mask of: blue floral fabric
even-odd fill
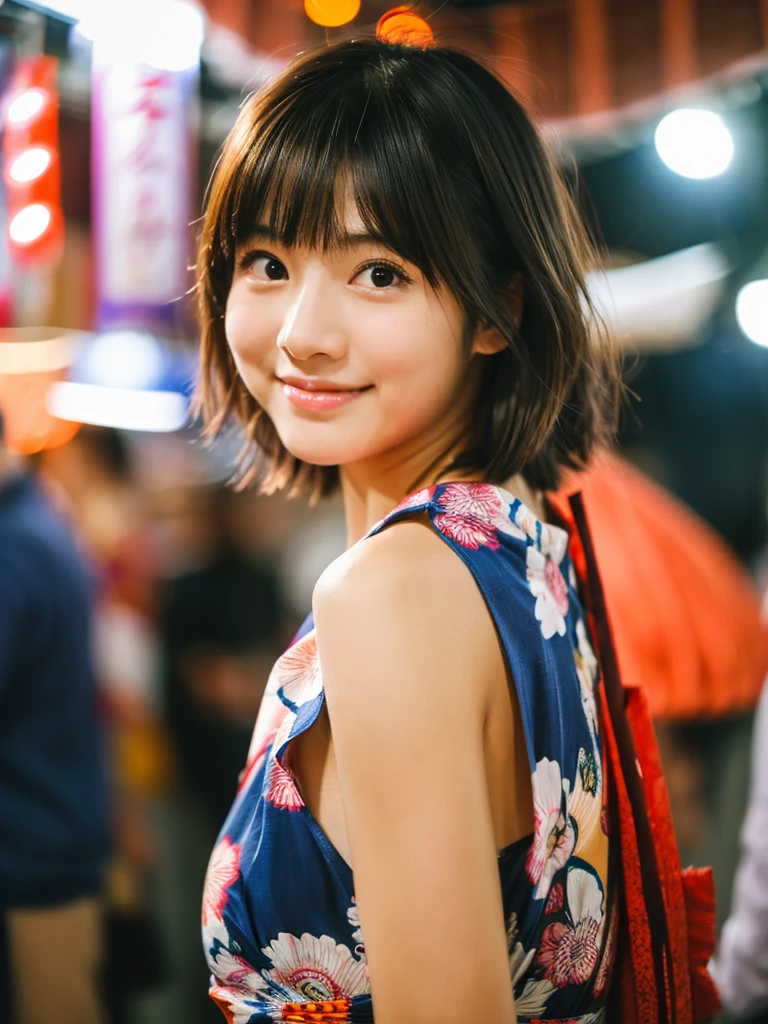
[[[540,522],[522,503],[500,487],[458,481],[426,489],[409,496],[368,535],[405,518],[426,513],[435,530],[471,570],[494,620],[518,694],[531,772],[535,831],[499,853],[498,864],[508,940],[510,978],[519,1021],[603,1023],[617,927],[613,876],[614,844],[608,833],[606,789],[596,696],[599,674],[568,553],[568,534],[561,528]],[[311,616],[288,651],[277,661],[264,696],[238,795],[211,857],[205,885],[202,922],[205,951],[211,971],[211,995],[232,1024],[263,1024],[274,1021],[374,1021],[364,942],[357,911],[353,873],[305,806],[284,756],[289,742],[315,722],[325,698]]]

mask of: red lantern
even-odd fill
[[[58,104],[57,77],[58,61],[50,55],[21,59],[13,72],[4,101],[3,130],[3,173],[8,205],[7,233],[10,253],[15,261],[26,266],[57,263],[63,252],[64,222],[61,206],[61,188],[58,140]]]

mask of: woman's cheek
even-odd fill
[[[228,303],[225,315],[225,335],[238,369],[242,372],[244,367],[248,367],[251,371],[258,370],[268,357],[272,348],[265,318],[240,300]]]

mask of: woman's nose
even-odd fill
[[[317,356],[325,356],[336,360],[345,355],[347,350],[346,333],[339,317],[338,304],[322,293],[322,289],[304,284],[289,307],[277,338],[277,345],[296,361],[305,361]]]

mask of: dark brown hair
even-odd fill
[[[303,54],[277,79],[248,99],[225,144],[210,186],[197,260],[201,361],[199,401],[210,437],[234,414],[246,430],[252,462],[244,467],[243,480],[259,474],[262,490],[328,494],[338,481],[338,468],[303,464],[284,449],[273,425],[239,378],[225,337],[224,314],[233,276],[235,252],[257,223],[267,223],[280,244],[330,248],[344,243],[339,214],[340,185],[351,189],[367,232],[403,259],[417,265],[431,287],[445,286],[465,310],[469,337],[478,324],[495,324],[509,343],[503,351],[486,358],[472,435],[451,468],[472,468],[495,484],[521,472],[533,488],[555,489],[563,467],[581,468],[596,445],[612,441],[621,386],[616,356],[600,330],[586,292],[585,272],[596,256],[556,165],[523,108],[495,76],[470,57],[450,49],[419,49],[366,40],[340,43]],[[521,278],[524,296],[521,323],[515,324],[508,299],[510,283]]]

